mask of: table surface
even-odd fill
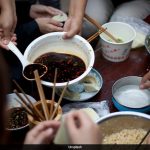
[[[101,51],[99,50],[95,51],[95,58],[96,56],[94,67],[102,76],[103,80],[104,81],[103,86],[99,93],[94,97],[91,99],[87,101],[89,102],[93,102],[98,101],[107,100],[109,105],[110,111],[113,112],[117,111],[114,106],[111,100],[112,96],[111,91],[113,84],[119,79],[126,76],[142,76],[149,70],[150,66],[150,56],[149,54],[143,46],[142,48],[136,49],[131,51],[129,58],[126,61],[118,63],[115,63],[108,61],[102,57]],[[18,143],[16,144],[23,142],[23,141],[25,134],[27,131],[19,133],[17,133],[15,134],[10,136],[10,139],[11,143]],[[46,94],[46,98],[49,99],[50,99],[51,95],[51,91],[50,88],[44,87],[44,90]],[[32,96],[37,99],[38,99],[39,96],[37,96],[36,86],[35,84],[32,88],[34,92],[33,92]],[[72,103],[72,102],[65,100],[63,100],[62,105],[63,105],[67,103]],[[57,95],[56,98],[58,99]]]
[[[109,104],[110,110],[112,112],[116,111],[116,110],[111,100],[112,96],[111,90],[114,83],[119,79],[123,77],[130,76],[142,76],[149,70],[150,66],[150,56],[149,54],[143,46],[142,48],[136,49],[131,51],[131,52],[128,59],[127,60],[123,62],[115,63],[108,61],[102,57],[102,55],[100,51],[96,51],[95,53],[96,59],[95,63],[94,68],[99,71],[103,78],[104,82],[103,86],[101,90],[92,100],[99,101],[103,100],[107,100]]]

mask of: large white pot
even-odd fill
[[[81,80],[82,79],[89,73],[93,66],[95,59],[95,57],[93,49],[89,43],[83,38],[81,36],[75,35],[73,38],[65,40],[62,38],[64,34],[64,32],[55,32],[53,33],[49,33],[39,37],[32,42],[31,43],[27,48],[25,51],[24,55],[26,59],[30,62],[34,62],[38,57],[46,53],[51,52],[65,53],[74,55],[80,57],[85,63],[86,67],[86,71],[81,75],[77,78],[69,82],[69,85],[73,84]],[[49,87],[53,86],[53,83],[42,81],[42,84]],[[62,87],[66,85],[65,81],[64,83],[56,83],[56,87]]]

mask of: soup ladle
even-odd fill
[[[38,70],[40,78],[42,77],[47,73],[48,69],[45,65],[38,63],[31,63],[25,58],[17,47],[10,41],[8,45],[6,46],[17,56],[21,63],[23,68],[22,75],[23,75],[25,79],[30,80],[35,80],[34,75],[34,71],[37,70]]]

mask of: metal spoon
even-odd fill
[[[40,78],[44,76],[47,72],[48,69],[45,65],[37,63],[31,63],[26,59],[25,58],[17,47],[10,41],[8,45],[7,46],[18,58],[20,61],[23,67],[22,76],[23,74],[24,78],[31,81],[31,80],[35,80],[34,77],[34,71],[37,70],[38,70]]]

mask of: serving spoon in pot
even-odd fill
[[[30,81],[35,80],[34,75],[34,71],[37,70],[38,70],[40,78],[42,77],[47,73],[48,69],[45,65],[38,63],[31,63],[25,58],[17,47],[10,41],[8,45],[6,46],[17,56],[21,63],[23,68],[22,75],[23,75],[25,79],[30,80]]]

